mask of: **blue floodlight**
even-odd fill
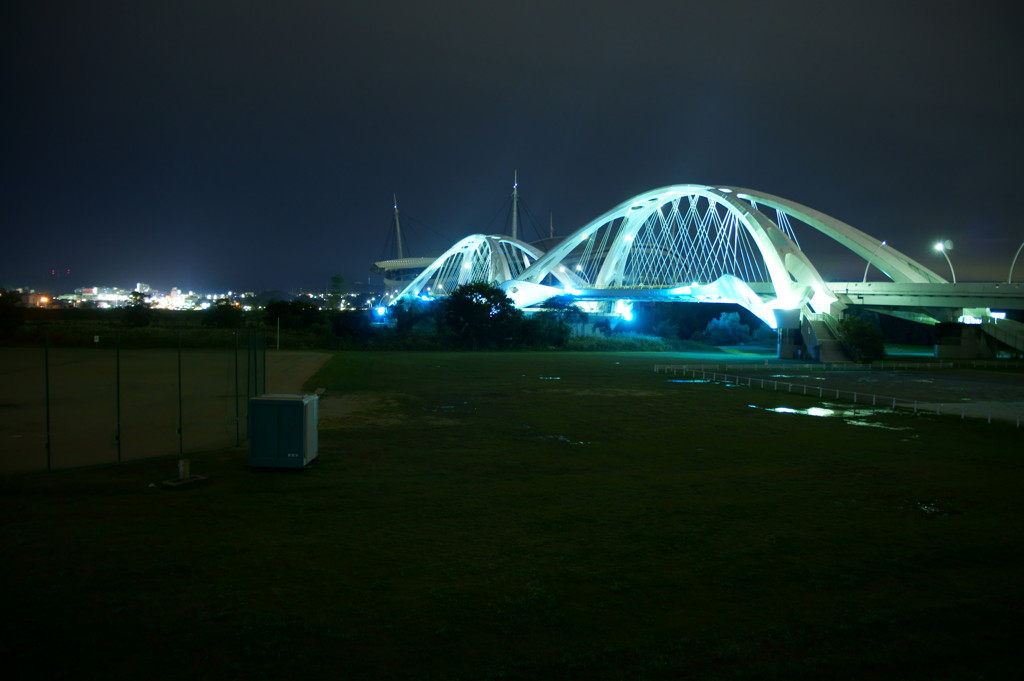
[[[626,322],[631,322],[634,318],[631,301],[623,300],[617,300],[614,306],[614,312],[619,315],[622,320]]]

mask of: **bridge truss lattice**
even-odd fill
[[[438,297],[447,295],[460,285],[477,282],[484,282],[496,285],[518,278],[542,255],[540,251],[526,242],[508,236],[475,234],[460,240],[437,259],[395,296],[395,300],[412,295]]]

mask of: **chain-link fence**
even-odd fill
[[[237,331],[191,333],[187,331],[165,333],[157,343],[151,336],[142,340],[128,332],[114,331],[92,337],[87,345],[46,338],[41,347],[0,348],[0,472],[45,470],[102,464],[163,455],[182,454],[240,445],[246,440],[249,397],[266,393],[266,344],[262,334]]]

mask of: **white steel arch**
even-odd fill
[[[733,301],[746,306],[753,291],[735,291],[752,278],[771,283],[772,296],[760,299],[767,308],[793,310],[809,304],[815,312],[828,312],[837,300],[817,271],[792,238],[760,211],[735,196],[731,189],[688,184],[666,187],[646,192],[616,206],[570,236],[538,260],[517,279],[527,286],[513,286],[523,293],[517,303],[525,306],[539,301],[531,299],[544,295],[543,286],[550,277],[577,271],[584,281],[576,286],[581,289],[676,288],[683,286],[711,285],[728,275],[730,280],[727,289],[738,292]],[[681,262],[699,252],[699,261],[690,262],[691,270],[657,268],[657,259],[674,258]]]
[[[757,204],[763,204],[796,218],[836,241],[870,263],[896,283],[948,283],[945,279],[927,267],[883,242],[848,224],[802,204],[780,197],[755,190],[738,187],[722,187],[757,210]]]
[[[518,239],[500,235],[474,234],[459,241],[400,292],[394,292],[391,301],[407,296],[443,296],[464,283],[482,281],[501,286],[521,308],[563,293],[600,298],[640,296],[677,300],[732,302],[744,306],[775,328],[778,311],[839,312],[844,307],[798,244],[788,218],[799,220],[839,243],[898,283],[945,283],[944,279],[930,269],[854,227],[801,204],[777,196],[740,187],[681,184],[650,190],[618,205],[570,235],[546,254]],[[762,208],[772,209],[774,221]]]
[[[428,296],[435,297],[447,295],[460,285],[477,282],[486,282],[494,285],[519,278],[542,254],[538,249],[520,240],[501,235],[474,234],[464,238],[450,248],[400,291],[394,291],[390,297],[392,302],[404,297]]]

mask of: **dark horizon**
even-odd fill
[[[1005,3],[860,2],[856,4],[780,2],[593,2],[584,13],[567,1],[493,3],[322,3],[107,2],[99,6],[60,0],[47,4],[13,1],[5,12],[2,212],[6,244],[0,262],[0,286],[46,287],[50,270],[71,267],[75,285],[150,285],[198,290],[323,288],[334,274],[365,282],[371,262],[390,256],[392,196],[397,194],[410,255],[438,254],[469,233],[503,231],[504,211],[516,170],[523,199],[545,235],[552,214],[557,235],[569,234],[614,206],[647,189],[682,183],[742,185],[792,199],[853,225],[947,276],[947,262],[930,248],[937,239],[951,239],[957,281],[1003,281],[1024,234],[1013,200],[1021,176],[1024,61],[1019,13]],[[827,280],[860,275],[864,261],[811,256]]]

